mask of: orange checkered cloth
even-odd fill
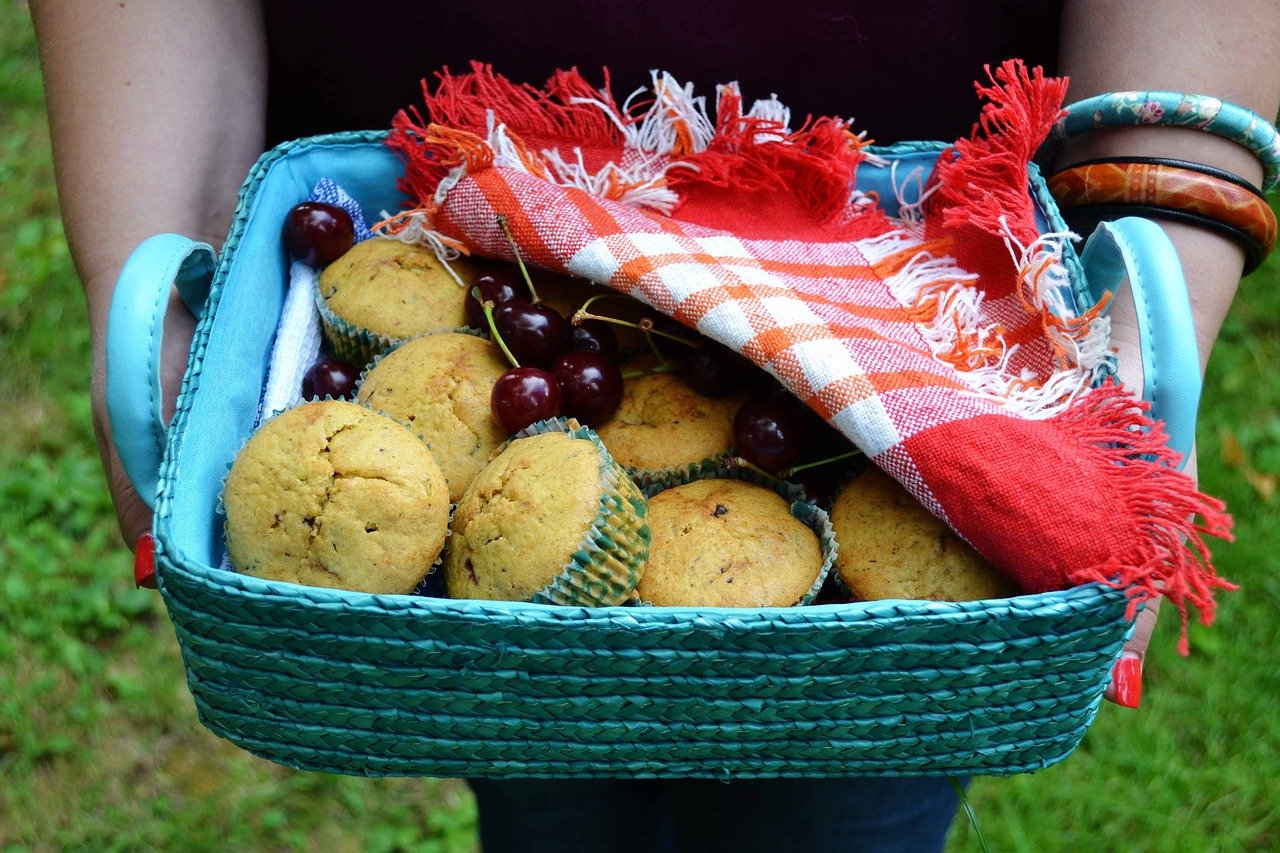
[[[1078,316],[1067,298],[1061,236],[1037,232],[1027,166],[1060,110],[1067,83],[1010,60],[977,89],[986,101],[973,134],[942,153],[920,201],[887,216],[875,196],[856,189],[856,169],[877,154],[839,118],[818,118],[793,131],[785,107],[774,98],[746,109],[735,85],[719,86],[714,123],[693,90],[655,72],[653,91],[618,106],[607,87],[596,89],[575,71],[559,72],[542,88],[513,84],[482,65],[423,87],[429,122],[414,108],[397,114],[388,142],[406,164],[401,186],[413,206],[382,226],[397,237],[494,257],[512,257],[496,216],[505,215],[523,259],[544,268],[587,278],[632,296],[750,358],[779,379],[1029,593],[1098,581],[1129,589],[1132,606],[1162,593],[1182,610],[1185,648],[1186,605],[1196,605],[1205,624],[1213,620],[1215,588],[1231,588],[1211,567],[1205,535],[1230,537],[1230,521],[1221,503],[1196,491],[1144,408],[1107,376],[1110,353],[1100,307]]]

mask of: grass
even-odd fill
[[[128,555],[118,538],[89,425],[86,315],[59,221],[38,68],[25,6],[8,0],[0,5],[0,254],[0,599],[0,849],[289,849],[466,851],[476,848],[474,804],[464,786],[451,780],[366,780],[292,771],[253,758],[199,727],[167,616],[157,594],[132,589]],[[1184,661],[1174,653],[1175,619],[1163,619],[1148,662],[1143,709],[1133,712],[1106,705],[1081,746],[1067,761],[1037,774],[975,780],[969,792],[993,850],[1263,850],[1280,848],[1280,661],[1275,654],[1275,614],[1280,611],[1280,562],[1274,548],[1277,479],[1280,471],[1280,332],[1280,266],[1275,259],[1244,283],[1211,364],[1199,437],[1204,487],[1227,500],[1236,517],[1238,542],[1216,548],[1220,572],[1242,584],[1243,592],[1223,596],[1218,627],[1192,630],[1194,654]],[[950,835],[949,850],[977,851],[978,841],[961,817]]]

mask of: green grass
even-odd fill
[[[457,851],[475,849],[474,806],[464,786],[449,780],[366,780],[291,771],[253,758],[199,727],[169,623],[157,594],[132,589],[129,556],[118,539],[89,424],[87,324],[58,216],[40,82],[29,21],[23,5],[0,2],[0,334],[0,810],[0,848],[328,849]],[[1280,848],[1280,659],[1275,654],[1276,614],[1280,612],[1280,563],[1274,546],[1276,501],[1269,492],[1280,472],[1280,263],[1274,261],[1245,281],[1211,365],[1200,434],[1203,486],[1228,501],[1236,517],[1239,542],[1216,548],[1220,572],[1243,585],[1243,592],[1223,596],[1218,627],[1192,630],[1194,654],[1184,661],[1173,652],[1177,621],[1165,615],[1149,659],[1143,708],[1136,712],[1105,705],[1081,747],[1067,761],[1038,774],[976,780],[969,792],[993,850],[1263,850]],[[978,850],[976,838],[961,817],[951,833],[951,850]]]

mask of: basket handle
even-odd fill
[[[1139,325],[1143,379],[1142,398],[1150,402],[1152,419],[1164,422],[1170,447],[1181,455],[1180,469],[1188,461],[1194,443],[1197,414],[1202,385],[1199,354],[1186,282],[1175,247],[1159,225],[1141,217],[1127,217],[1101,223],[1087,241],[1080,257],[1087,284],[1095,303],[1105,291],[1117,292],[1127,278],[1130,285]]]
[[[176,287],[185,305],[199,321],[209,293],[215,266],[215,253],[211,246],[174,234],[158,234],[143,241],[129,257],[119,275],[109,311],[106,340],[106,401],[113,442],[125,471],[141,499],[153,510],[167,430],[162,414],[161,366],[162,334],[171,285]]]

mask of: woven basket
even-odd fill
[[[963,603],[889,601],[783,609],[727,610],[615,607],[592,609],[359,594],[274,583],[218,569],[223,553],[218,496],[228,465],[252,428],[288,273],[279,234],[284,215],[322,177],[334,178],[370,212],[398,210],[398,161],[382,147],[380,132],[325,136],[283,145],[264,156],[249,176],[214,278],[160,471],[156,521],[159,584],[175,627],[200,718],[209,728],[255,754],[292,767],[348,774],[495,777],[738,777],[963,774],[1007,774],[1044,768],[1070,754],[1095,716],[1113,663],[1130,631],[1123,593],[1097,586],[1011,599]],[[941,145],[909,144],[875,150],[897,168],[897,181],[918,166],[927,173]],[[862,166],[859,182],[894,200],[888,167]],[[1048,227],[1061,224],[1033,166],[1028,179]]]

